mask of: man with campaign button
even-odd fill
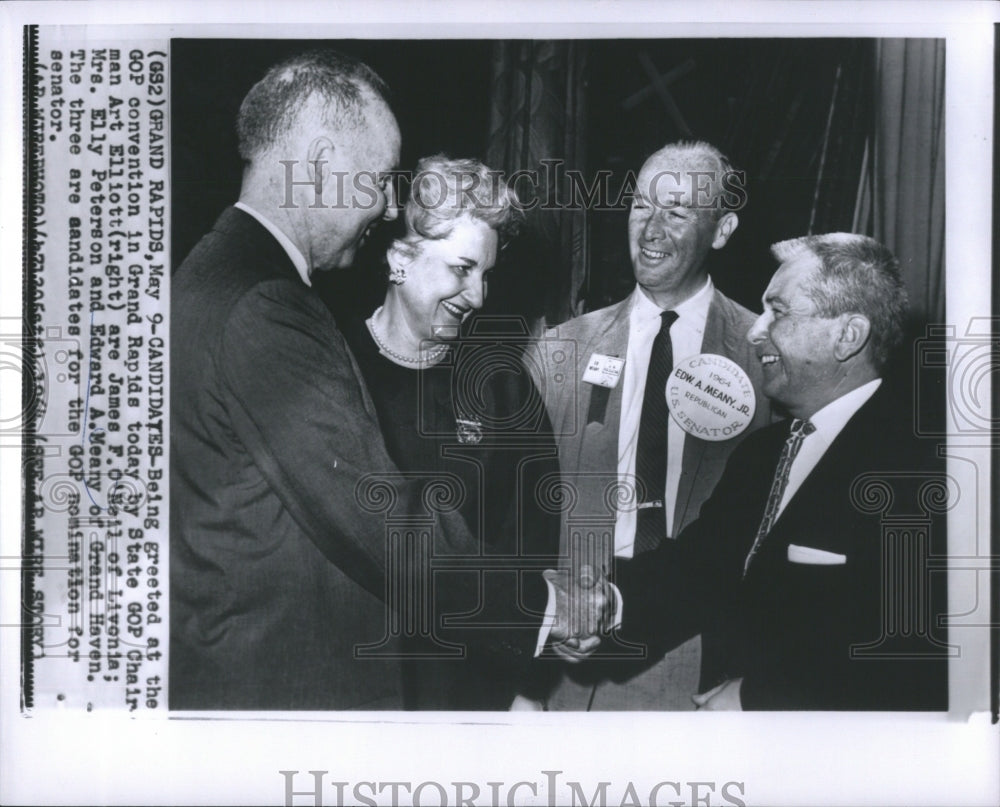
[[[761,392],[761,366],[745,337],[756,316],[718,291],[708,273],[709,254],[724,247],[739,224],[733,194],[726,193],[740,181],[724,154],[704,141],[667,144],[647,159],[638,176],[628,226],[629,247],[636,287],[625,300],[569,321],[550,331],[525,358],[542,393],[557,435],[564,484],[569,490],[562,554],[571,565],[598,560],[613,574],[614,563],[641,555],[674,538],[696,515],[718,481],[730,452],[750,431],[770,421],[770,409]],[[550,709],[635,710],[693,710],[692,696],[698,691],[702,652],[713,652],[696,636],[657,661],[643,648],[623,648],[604,642],[604,658],[570,668],[548,702]],[[673,367],[704,353],[732,362],[732,379],[740,375],[750,387],[751,418],[744,417],[738,430],[725,423],[706,426],[702,419],[720,418],[703,405],[683,419],[669,415],[666,391]],[[567,339],[575,346],[575,368],[560,362]]]
[[[721,479],[696,520],[674,541],[665,543],[642,560],[618,564],[616,578],[623,600],[622,638],[667,648],[699,632],[727,648],[703,670],[709,687],[695,699],[706,710],[943,710],[948,707],[947,658],[960,650],[946,644],[946,514],[958,496],[934,441],[922,438],[915,426],[912,391],[885,371],[890,358],[902,341],[907,302],[898,261],[883,245],[864,235],[833,233],[775,243],[771,250],[781,264],[764,293],[764,311],[747,334],[764,372],[762,391],[786,419],[755,432],[734,450]]]

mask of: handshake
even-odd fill
[[[548,637],[548,641],[554,652],[569,663],[577,663],[587,658],[595,652],[601,641],[601,637],[617,625],[618,619],[617,608],[620,597],[603,572],[598,576],[590,565],[583,565],[575,577],[570,569],[547,570],[542,574],[554,593],[555,605],[555,614]]]

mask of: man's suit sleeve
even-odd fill
[[[386,597],[386,513],[427,518],[431,513],[428,496],[419,483],[402,481],[387,454],[373,410],[368,406],[351,355],[324,306],[304,289],[284,281],[261,284],[247,293],[231,313],[217,357],[232,428],[294,520],[333,563],[376,596]],[[547,590],[540,575],[524,576],[520,593],[508,582],[497,596],[483,596],[502,612],[491,616],[505,624],[541,621],[523,613],[543,612]],[[450,553],[476,555],[480,549],[456,512],[434,513],[435,543]],[[475,611],[481,596],[480,586],[462,583],[469,576],[458,575],[454,585],[443,586],[449,611]],[[525,632],[494,631],[484,638],[488,648],[530,657],[534,649],[533,637]],[[366,490],[358,486],[370,474],[393,480]]]
[[[621,634],[625,640],[644,643],[657,652],[666,652],[699,633],[729,625],[735,613],[747,543],[746,531],[732,516],[754,508],[752,485],[747,485],[747,475],[756,473],[756,433],[735,449],[715,490],[700,510],[699,516],[674,540],[664,540],[654,552],[615,564],[615,581],[623,596],[623,619]],[[738,667],[737,659],[731,659],[734,672]]]

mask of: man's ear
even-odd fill
[[[712,244],[712,248],[717,250],[723,248],[737,228],[739,223],[738,217],[735,212],[727,211],[722,216],[716,223],[714,236]]]
[[[851,314],[846,317],[841,326],[840,336],[834,346],[834,354],[838,361],[846,361],[861,352],[869,341],[871,330],[871,324],[868,318],[860,314]]]
[[[311,141],[308,148],[306,158],[306,167],[310,181],[316,182],[316,172],[318,171],[321,179],[329,174],[329,167],[333,160],[333,155],[335,148],[331,140],[325,136],[318,136]]]

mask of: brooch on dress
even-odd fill
[[[482,426],[482,422],[469,419],[456,418],[456,434],[459,444],[468,445],[475,445],[480,443],[483,437]]]

